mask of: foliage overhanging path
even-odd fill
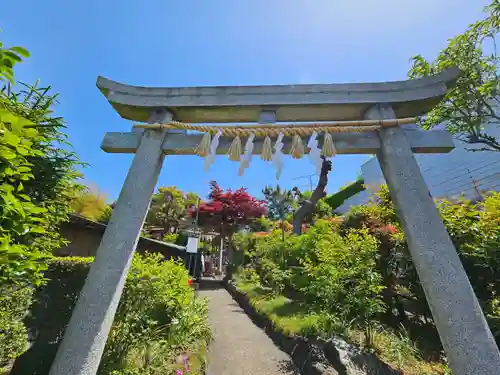
[[[266,334],[254,324],[220,283],[217,288],[201,290],[198,294],[209,299],[209,323],[211,327],[213,338],[209,348],[208,359],[207,375],[267,375],[296,374],[294,365],[289,356],[280,350]]]

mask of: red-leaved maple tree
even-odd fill
[[[257,199],[249,194],[246,188],[241,188],[234,191],[230,189],[225,191],[219,187],[216,181],[210,181],[210,192],[208,196],[209,200],[200,204],[198,221],[200,226],[216,230],[226,235],[230,235],[240,228],[251,223],[254,219],[258,218],[267,213],[267,205],[265,201]],[[196,208],[190,212],[194,218],[196,215]]]
[[[246,188],[241,188],[234,191],[230,189],[225,191],[219,187],[216,181],[210,181],[210,187],[209,200],[200,204],[198,218],[198,222],[201,227],[219,232],[222,236],[227,238],[229,243],[228,259],[231,263],[233,249],[232,242],[232,235],[239,229],[251,223],[254,219],[258,218],[267,213],[267,206],[266,201],[257,199],[249,194]],[[192,217],[196,217],[196,209],[192,209],[190,213]]]

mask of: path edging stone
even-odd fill
[[[320,375],[331,374],[332,367],[340,375],[352,375],[352,365],[364,372],[356,372],[356,374],[379,375],[403,375],[400,371],[393,369],[374,355],[363,350],[338,338],[327,340],[315,337],[311,338],[295,335],[289,335],[279,330],[269,318],[255,309],[250,302],[250,298],[231,282],[224,282],[225,288],[233,298],[256,325],[265,331],[265,332],[278,347],[289,355],[294,363],[304,375]],[[326,369],[330,367],[330,373]]]

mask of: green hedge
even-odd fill
[[[55,258],[51,260],[45,275],[49,281],[45,286],[36,291],[33,304],[27,317],[25,323],[34,341],[29,349],[17,359],[10,375],[47,374],[63,335],[65,328],[69,321],[74,306],[84,283],[93,258],[67,258]]]
[[[104,375],[174,374],[178,366],[175,361],[176,357],[184,352],[195,353],[205,346],[210,336],[207,320],[207,305],[205,300],[195,298],[194,291],[188,283],[189,275],[182,264],[173,260],[167,261],[159,254],[153,255],[135,256],[132,265],[106,346],[98,373]],[[45,286],[36,291],[32,308],[25,321],[31,336],[32,346],[16,359],[11,375],[46,375],[49,370],[79,294],[84,284],[92,259],[88,258],[56,258],[50,261],[46,276],[49,280]],[[192,365],[192,373],[198,373],[196,368],[202,366],[202,360],[194,359]],[[26,343],[26,335],[19,334],[19,340]]]
[[[32,300],[33,288],[22,287],[11,285],[5,285],[0,288],[0,374],[8,366],[10,362],[24,352],[28,347],[28,337],[27,330],[23,322]]]
[[[365,190],[364,184],[364,180],[361,179],[354,182],[342,189],[338,192],[334,194],[330,195],[324,199],[329,206],[334,210],[344,203],[348,199],[353,196],[362,191]]]

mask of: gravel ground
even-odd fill
[[[213,338],[209,348],[206,375],[264,375],[299,374],[289,356],[278,348],[266,334],[259,327],[255,326],[251,320],[233,299],[220,283],[214,282],[204,282],[198,294],[209,299],[209,322],[212,330]]]

